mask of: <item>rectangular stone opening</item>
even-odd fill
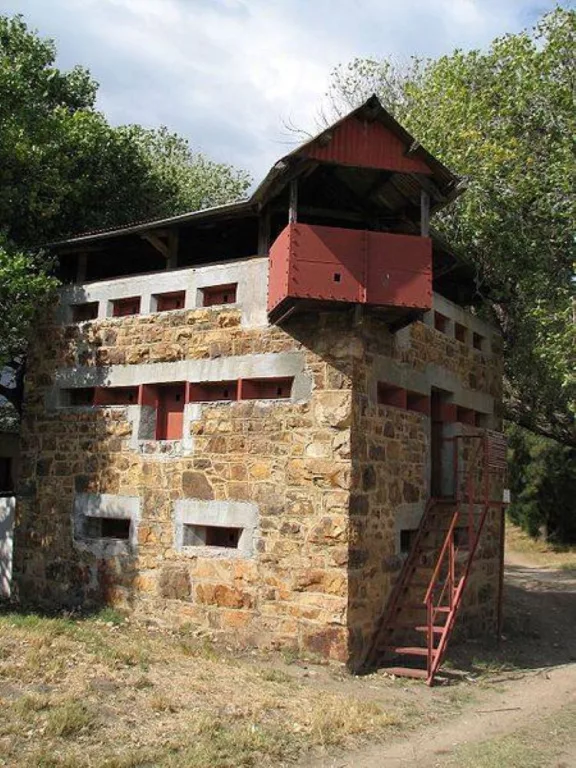
[[[407,404],[407,393],[405,389],[392,385],[383,382],[379,382],[377,388],[377,400],[378,404],[386,405],[401,408],[406,408]]]
[[[205,546],[237,549],[243,528],[216,526],[184,524],[183,529],[183,546]]]
[[[449,320],[449,318],[439,312],[435,311],[434,314],[434,328],[438,331],[442,333],[446,334]]]
[[[13,491],[12,468],[12,457],[0,457],[0,496],[11,494]]]
[[[468,329],[463,325],[459,323],[455,322],[454,325],[454,334],[456,339],[460,342],[465,344],[467,341]]]
[[[407,409],[413,411],[427,415],[430,415],[430,398],[427,396],[419,393],[411,392],[407,392],[407,403],[406,405]]]
[[[413,545],[417,531],[416,529],[401,529],[400,534],[400,550],[401,554],[409,554]]]
[[[138,386],[130,387],[100,387],[96,388],[94,400],[94,405],[117,405],[124,406],[138,403]]]
[[[474,332],[472,335],[472,344],[474,348],[480,351],[484,350],[484,341],[485,341],[483,336],[479,334]]]
[[[140,305],[141,301],[140,297],[132,297],[128,298],[118,299],[112,301],[112,317],[121,317],[135,315],[140,312]]]
[[[238,392],[238,381],[223,381],[221,382],[191,382],[188,386],[188,401],[191,402],[232,401],[237,400]]]
[[[96,319],[98,315],[98,302],[87,302],[85,303],[76,304],[71,306],[72,316],[73,322],[81,322]]]
[[[284,377],[282,378],[258,379],[244,379],[241,383],[241,388],[240,399],[244,400],[251,399],[285,399],[290,397],[292,388],[293,378]]]
[[[174,292],[159,294],[155,294],[153,297],[156,303],[155,308],[157,312],[162,312],[183,309],[185,305],[185,291]]]
[[[95,392],[95,388],[91,387],[87,387],[83,388],[78,388],[66,390],[63,390],[63,396],[64,404],[76,407],[91,406],[94,404]]]
[[[84,518],[83,527],[83,537],[91,539],[103,539],[126,540],[130,539],[130,532],[131,520],[124,518],[117,518],[90,516]]]
[[[237,283],[230,284],[211,286],[201,289],[202,299],[202,307],[214,306],[235,303],[237,294]]]
[[[480,412],[475,412],[474,416],[475,420],[475,426],[481,428],[485,429],[489,427],[489,414],[484,413]]]
[[[476,417],[475,412],[471,409],[466,408],[458,406],[456,410],[456,421],[465,424],[472,426],[476,426]]]

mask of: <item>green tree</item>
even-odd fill
[[[487,50],[459,51],[432,61],[413,59],[403,66],[391,60],[356,60],[334,72],[329,95],[336,112],[347,110],[374,92],[419,141],[457,173],[469,179],[466,194],[439,215],[438,227],[477,264],[478,292],[486,299],[484,311],[498,324],[504,336],[506,368],[506,417],[530,430],[576,446],[575,420],[576,402],[575,243],[576,198],[573,184],[576,178],[574,97],[576,93],[576,11],[559,8],[544,16],[533,30],[496,39]]]
[[[30,30],[21,17],[0,16],[0,369],[9,362],[17,366],[22,359],[35,310],[48,301],[55,282],[49,278],[50,265],[38,249],[39,245],[82,231],[172,215],[237,199],[243,195],[251,182],[247,174],[228,165],[215,163],[201,154],[193,152],[185,139],[163,128],[152,130],[135,125],[112,127],[94,107],[98,85],[81,66],[64,73],[55,66],[56,45]],[[15,391],[10,387],[0,392],[10,397]]]
[[[534,434],[512,424],[508,430],[508,440],[510,455],[510,475],[509,479],[512,501],[509,510],[510,518],[533,537],[542,536],[552,543],[563,544],[576,543],[576,517],[573,513],[576,494],[576,449]]]

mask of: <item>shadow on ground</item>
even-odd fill
[[[518,669],[535,669],[558,666],[576,661],[576,572],[516,565],[506,565],[503,637],[499,645],[491,648],[480,642],[470,640],[456,644],[448,651],[447,665],[474,675]]]

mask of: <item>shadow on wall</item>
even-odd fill
[[[124,443],[129,442],[133,430],[125,408],[96,408],[89,404],[73,404],[58,392],[58,373],[62,368],[75,376],[73,388],[93,387],[105,382],[109,366],[100,353],[104,335],[111,332],[95,320],[59,326],[51,315],[44,318],[38,323],[34,340],[29,351],[21,433],[21,471],[18,485],[14,539],[13,596],[25,604],[72,609],[109,604],[122,604],[130,593],[134,574],[134,548],[126,546],[125,533],[121,523],[114,528],[114,514],[111,523],[92,523],[76,531],[74,524],[74,502],[78,495],[118,494],[122,483],[120,458]],[[117,536],[122,545],[112,555],[105,546],[95,554],[82,544],[84,539],[112,541]],[[80,289],[75,299],[80,303],[85,297]],[[78,377],[82,368],[87,370],[85,380]]]

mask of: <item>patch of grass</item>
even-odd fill
[[[46,734],[50,736],[68,738],[76,735],[85,729],[95,727],[96,723],[96,719],[93,713],[83,701],[71,699],[60,703],[56,705],[49,711],[46,723]]]
[[[119,611],[110,607],[105,607],[97,613],[90,617],[90,621],[103,622],[101,623],[111,624],[115,626],[123,626],[126,622],[126,617]]]
[[[294,679],[281,670],[267,668],[259,671],[259,674],[262,679],[268,682],[274,682],[282,684],[290,684],[294,683]]]
[[[489,676],[495,676],[509,672],[517,671],[520,667],[511,660],[495,657],[485,656],[483,657],[474,657],[471,662],[474,674],[479,675],[484,677]]]
[[[281,649],[281,654],[285,663],[288,664],[293,664],[297,662],[300,657],[299,653],[297,649],[293,647],[287,647]]]
[[[168,712],[173,713],[177,711],[179,707],[170,699],[166,695],[159,693],[155,693],[150,699],[150,705],[152,709],[158,712]]]
[[[314,747],[351,746],[368,737],[381,737],[394,728],[412,727],[399,700],[403,693],[391,694],[392,708],[362,700],[362,687],[373,688],[380,683],[355,679],[349,684],[341,677],[342,692],[334,692],[334,668],[316,668],[313,680],[300,679],[274,667],[275,653],[239,655],[189,632],[150,631],[133,621],[116,622],[111,616],[50,618],[21,614],[0,617],[0,648],[7,651],[0,660],[0,677],[5,679],[0,722],[1,765],[29,768],[167,768],[189,766],[196,768],[271,768],[301,758]],[[41,682],[50,684],[45,690],[37,688]]]
[[[53,617],[42,616],[36,613],[22,613],[13,612],[0,615],[0,625],[5,624],[9,626],[28,630],[39,636],[53,638],[62,635],[75,635],[77,628],[77,623],[73,618],[68,615]]]
[[[457,750],[457,756],[455,762],[446,763],[461,768],[514,768],[542,768],[542,753],[536,753],[531,745],[522,742],[513,737],[504,737],[496,741],[484,742],[467,746]]]
[[[374,702],[357,700],[344,700],[334,699],[323,706],[317,707],[310,717],[310,731],[314,742],[322,746],[340,745],[349,737],[358,735],[366,731],[376,731],[393,726],[397,727],[402,724],[402,718],[396,713],[385,713],[380,706]]]
[[[455,750],[445,765],[460,768],[533,768],[541,768],[545,766],[562,765],[555,760],[561,753],[563,747],[568,740],[576,743],[576,705],[570,705],[536,723],[529,729],[521,729],[515,733],[480,742],[462,745]]]
[[[186,634],[181,634],[178,643],[178,648],[183,655],[195,658],[200,658],[212,661],[221,661],[224,655],[218,650],[213,642],[208,637],[199,638],[191,637]]]
[[[39,751],[35,752],[27,758],[24,758],[17,768],[86,768],[86,763],[84,758],[72,755],[64,756],[57,753],[49,749],[42,749]]]
[[[512,553],[516,552],[527,556],[537,565],[571,570],[576,568],[576,547],[556,544],[539,539],[533,539],[525,533],[522,529],[507,521],[506,530],[506,550]]]
[[[201,718],[194,729],[194,736],[190,739],[192,743],[183,749],[167,755],[159,764],[163,768],[179,768],[183,765],[199,768],[253,768],[257,766],[277,766],[280,761],[294,760],[299,754],[301,745],[287,729],[281,729],[275,726],[249,722],[234,724],[216,719]]]
[[[18,699],[13,705],[13,709],[20,717],[24,718],[38,712],[48,709],[50,706],[50,699],[48,696],[35,694],[27,694]]]

